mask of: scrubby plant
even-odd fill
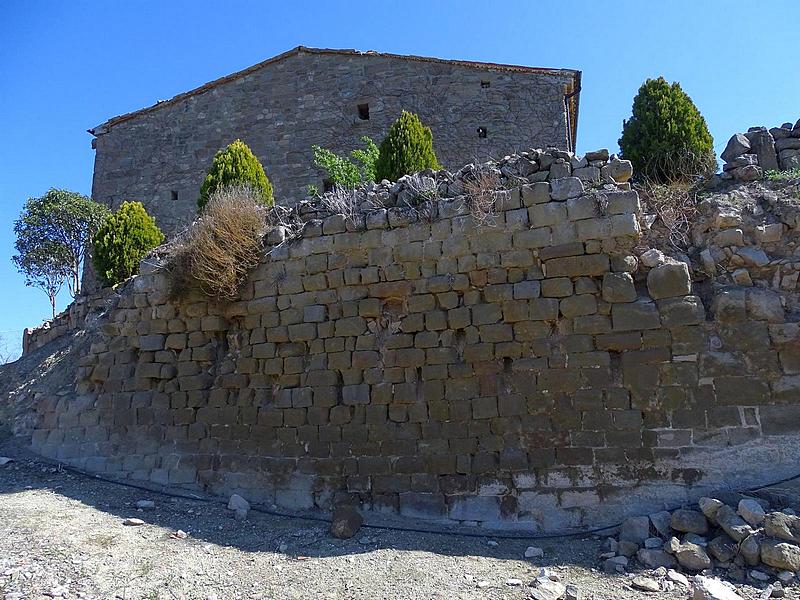
[[[107,285],[114,285],[130,277],[138,272],[140,262],[148,252],[160,244],[164,239],[164,235],[141,203],[126,201],[105,222],[98,230],[92,239],[94,249],[93,258],[95,268],[100,279]]]
[[[765,179],[772,181],[785,181],[800,180],[800,168],[793,169],[780,171],[778,170],[768,170],[765,174]]]
[[[690,98],[677,82],[670,84],[662,77],[645,81],[640,88],[633,102],[631,118],[623,122],[623,129],[619,144],[622,156],[632,162],[635,175],[639,180],[646,180],[656,184],[691,179],[713,173],[717,167],[713,147],[713,139],[701,114]]]
[[[375,179],[379,181],[384,179],[395,181],[404,175],[428,169],[437,169],[441,168],[436,157],[433,146],[433,137],[430,128],[424,125],[416,114],[403,111],[398,119],[392,124],[387,135],[380,144],[378,157],[375,166]]]
[[[358,186],[359,184],[375,180],[375,165],[379,152],[378,147],[371,138],[364,136],[361,140],[365,147],[351,151],[349,158],[340,156],[330,150],[316,145],[312,146],[315,165],[326,171],[328,178],[333,185],[350,188]],[[316,194],[315,186],[310,186],[309,191],[312,195]]]
[[[212,165],[201,186],[198,202],[198,210],[202,211],[213,194],[224,187],[240,185],[247,185],[254,191],[260,203],[270,206],[274,203],[272,186],[259,160],[245,143],[237,139],[225,148],[217,152],[213,160]]]
[[[211,195],[202,215],[173,247],[167,265],[171,283],[171,296],[176,300],[188,298],[197,293],[219,300],[235,300],[238,296],[240,287],[247,277],[249,270],[257,265],[261,257],[262,241],[266,225],[265,212],[260,191],[244,184],[220,188]]]
[[[28,199],[19,218],[14,225],[16,255],[12,256],[12,261],[26,278],[26,285],[38,287],[47,293],[55,315],[55,298],[66,281],[73,298],[80,293],[81,278],[88,241],[110,213],[108,208],[78,193],[52,188],[43,197]]]

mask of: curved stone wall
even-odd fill
[[[800,334],[779,293],[757,286],[717,285],[687,265],[642,246],[640,198],[624,184],[592,187],[573,176],[494,191],[494,216],[476,220],[467,197],[443,199],[428,207],[378,209],[351,221],[338,214],[308,221],[301,237],[272,247],[246,285],[241,301],[223,305],[202,301],[178,306],[167,301],[165,274],[151,269],[128,284],[77,372],[76,394],[40,401],[32,440],[35,451],[88,470],[160,483],[204,488],[218,494],[237,492],[250,500],[294,507],[329,507],[340,498],[354,498],[367,508],[423,517],[550,530],[615,522],[622,515],[653,511],[694,498],[713,487],[767,482],[796,470],[800,454],[800,368],[796,359]],[[721,218],[719,229],[742,229],[742,220]],[[784,238],[797,235],[796,223],[781,225]],[[734,254],[750,244],[747,230]]]

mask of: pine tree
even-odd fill
[[[430,128],[424,125],[416,114],[403,111],[398,119],[392,124],[387,135],[380,145],[378,158],[375,164],[377,182],[384,179],[395,181],[404,175],[421,171],[429,168],[441,169],[433,148],[432,133]]]
[[[210,196],[222,187],[233,185],[247,185],[253,188],[260,196],[264,204],[270,206],[274,203],[272,186],[260,162],[245,143],[237,139],[225,148],[216,153],[211,167],[202,184],[198,201],[198,210],[202,211]]]
[[[631,161],[637,178],[657,183],[667,183],[671,181],[682,180],[713,172],[717,166],[713,148],[713,139],[701,114],[690,98],[676,81],[670,85],[663,77],[645,80],[634,99],[631,118],[623,122],[623,131],[618,143],[623,157]]]

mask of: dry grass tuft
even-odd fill
[[[675,251],[686,252],[692,243],[691,230],[698,211],[697,189],[694,185],[688,182],[675,181],[668,184],[642,186],[639,191],[647,212],[653,212],[659,220],[653,226],[654,230],[662,229],[661,234]]]
[[[495,204],[495,194],[499,187],[499,177],[494,171],[481,171],[463,185],[468,199],[471,214],[477,226],[494,226],[496,217]]]
[[[232,186],[221,189],[212,195],[201,216],[176,244],[168,261],[167,268],[171,281],[171,294],[174,299],[184,299],[198,292],[208,297],[223,300],[234,300],[238,297],[240,288],[247,277],[249,271],[259,263],[263,244],[266,210],[260,203],[258,194],[249,186]]]

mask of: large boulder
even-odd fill
[[[720,156],[724,162],[728,162],[750,151],[751,147],[750,142],[744,134],[736,133],[729,140],[724,150]]]
[[[765,532],[767,536],[796,543],[800,543],[800,517],[779,512],[773,512],[765,515],[764,524]]]
[[[705,535],[708,531],[708,523],[705,516],[700,511],[680,509],[673,512],[671,517],[670,526],[676,531],[688,533],[694,533],[700,535]]]
[[[735,557],[738,550],[738,545],[728,536],[723,534],[713,538],[708,545],[709,552],[719,561],[725,563],[732,561]]]
[[[717,511],[715,515],[719,525],[733,540],[740,542],[753,533],[752,528],[729,506],[723,504]]]
[[[765,170],[778,170],[779,168],[774,138],[770,132],[764,127],[753,128],[745,134],[751,146],[751,152],[758,155],[759,166]]]
[[[632,517],[627,519],[622,523],[619,536],[620,541],[626,541],[633,542],[642,546],[645,540],[650,537],[649,533],[650,527],[650,522],[648,517],[644,516],[642,517]]]
[[[695,576],[692,581],[692,585],[693,591],[692,600],[742,600],[744,599],[730,587],[718,579],[699,576]]]
[[[793,544],[783,541],[771,539],[766,539],[761,544],[761,550],[760,554],[762,562],[777,569],[797,572],[800,568],[800,548]]]
[[[700,509],[710,522],[715,525],[717,524],[716,515],[719,508],[725,504],[717,499],[706,497],[701,497],[698,503]]]
[[[360,513],[354,506],[347,504],[341,504],[335,507],[331,523],[330,531],[333,536],[340,539],[348,539],[353,537],[360,529],[363,523],[363,519]]]
[[[679,564],[686,569],[694,571],[701,571],[711,567],[712,563],[708,555],[702,547],[694,543],[687,542],[680,545],[675,554],[675,556]]]
[[[754,527],[760,526],[763,522],[765,517],[765,513],[764,509],[759,502],[752,498],[744,498],[739,502],[737,512],[747,523]],[[781,314],[783,312],[781,308]]]

